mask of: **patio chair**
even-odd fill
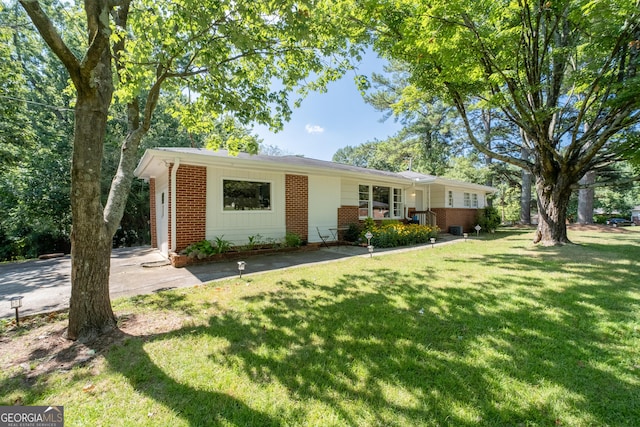
[[[327,243],[328,240],[332,237],[328,231],[323,234],[317,226],[316,228],[318,235],[325,247],[329,247]]]

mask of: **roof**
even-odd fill
[[[159,175],[164,172],[167,164],[178,160],[182,163],[201,165],[209,165],[215,163],[223,163],[228,166],[237,167],[243,166],[268,170],[285,170],[289,172],[308,173],[312,171],[320,173],[337,174],[356,177],[361,176],[368,176],[407,185],[415,183],[420,183],[424,184],[433,183],[471,188],[489,193],[497,192],[496,188],[427,175],[411,171],[407,171],[398,173],[365,168],[339,163],[298,156],[272,156],[258,154],[254,155],[242,152],[234,156],[224,149],[215,151],[198,148],[186,148],[166,147],[146,150],[134,173],[138,178],[148,178]]]

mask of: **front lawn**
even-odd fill
[[[531,245],[532,230],[506,230],[487,237],[392,255],[363,257],[216,282],[209,285],[116,301],[113,306],[121,319],[122,334],[115,334],[98,343],[76,344],[55,355],[46,349],[47,337],[59,336],[64,321],[29,326],[17,332],[9,328],[2,333],[2,347],[11,340],[28,344],[27,356],[1,354],[0,405],[64,405],[66,426],[189,426],[200,425],[259,426],[276,425],[357,426],[640,426],[640,227],[610,233],[591,231],[570,232],[570,238],[579,245],[547,248]]]

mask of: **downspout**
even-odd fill
[[[176,194],[177,190],[176,179],[177,175],[177,171],[180,165],[180,159],[176,158],[173,165],[171,175],[171,225],[170,223],[171,231],[171,239],[169,252],[175,252],[177,245],[176,233],[177,229],[176,212],[177,212],[176,205],[177,198]]]

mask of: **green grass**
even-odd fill
[[[129,336],[106,350],[84,366],[28,379],[21,368],[0,373],[0,406],[19,400],[26,405],[64,404],[66,426],[195,426],[199,425],[408,426],[640,426],[640,230],[631,227],[626,234],[569,232],[576,246],[542,247],[532,245],[530,230],[504,230],[488,238],[391,255],[360,258],[212,283],[207,286],[115,301],[116,311],[129,317],[175,319],[180,325],[171,332],[148,331],[145,336]],[[82,391],[87,382],[94,385],[91,391]]]

